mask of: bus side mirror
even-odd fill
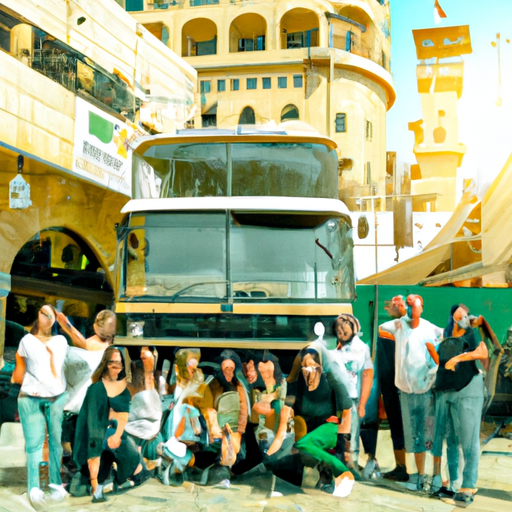
[[[358,219],[358,226],[357,230],[359,239],[363,239],[367,237],[369,233],[369,226],[368,221],[365,215],[361,215]]]

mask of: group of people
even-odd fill
[[[41,307],[29,333],[21,339],[16,355],[16,365],[11,382],[21,385],[18,401],[18,411],[24,434],[28,473],[27,482],[29,498],[35,509],[43,508],[50,501],[62,501],[68,494],[62,485],[61,466],[64,448],[72,450],[79,472],[87,475],[94,502],[104,501],[102,482],[108,478],[114,461],[118,461],[115,481],[119,485],[138,485],[148,476],[140,451],[127,432],[132,395],[128,388],[130,369],[129,359],[124,351],[111,346],[116,331],[116,318],[113,312],[105,310],[98,314],[94,323],[94,335],[87,339],[71,325],[65,315],[46,304]],[[48,489],[42,488],[41,467],[46,439],[48,448],[47,463],[49,467]],[[55,331],[57,323],[71,339],[74,345],[69,347],[67,338]],[[69,441],[63,437],[63,428],[74,433]],[[151,383],[144,382],[144,387],[151,387]],[[153,376],[153,361],[151,360],[151,376]]]
[[[68,489],[72,494],[91,493],[93,502],[106,502],[105,487],[110,481],[115,489],[142,485],[153,473],[166,485],[179,485],[185,478],[204,484],[215,478],[229,479],[260,464],[278,476],[300,486],[305,475],[316,471],[317,487],[340,497],[350,494],[355,479],[370,478],[379,472],[376,453],[379,419],[378,398],[382,396],[392,436],[396,467],[383,477],[408,482],[405,453],[414,453],[418,477],[413,488],[426,492],[425,457],[429,450],[434,457],[434,473],[430,488],[448,493],[459,478],[459,448],[463,454],[462,486],[452,495],[455,501],[466,504],[472,501],[478,472],[480,419],[483,403],[483,377],[474,361],[488,359],[486,344],[477,340],[472,327],[482,322],[482,318],[471,317],[465,305],[454,305],[444,331],[421,317],[424,303],[419,295],[393,297],[387,312],[395,318],[381,325],[373,363],[368,345],[361,340],[360,323],[352,314],[339,314],[331,328],[337,346],[329,351],[321,323],[314,327],[318,338],[299,352],[284,375],[278,356],[268,351],[224,350],[212,361],[202,361],[200,348],[182,348],[175,351],[173,365],[163,364],[158,378],[156,350],[142,346],[138,360],[131,361],[128,350],[111,345],[116,332],[116,314],[105,309],[94,320],[94,335],[87,339],[59,312],[47,304],[41,307],[30,332],[21,339],[12,381],[21,384],[18,406],[26,445],[29,499],[36,508],[50,500],[62,500],[67,496],[60,473],[63,451],[73,455],[77,470]],[[40,469],[46,437],[48,441],[49,489],[43,489],[40,480]],[[441,482],[441,454],[446,441],[450,482]],[[359,439],[369,457],[364,469],[358,467]],[[58,324],[73,344],[55,329]]]
[[[384,476],[390,479],[405,482],[409,480],[405,462],[405,453],[413,453],[417,471],[417,481],[413,483],[416,489],[425,491],[430,488],[432,492],[451,497],[455,504],[467,505],[472,502],[476,487],[480,454],[480,427],[484,398],[483,374],[475,362],[488,360],[488,349],[484,341],[478,340],[473,328],[482,325],[484,318],[471,316],[467,307],[462,304],[452,306],[446,328],[442,329],[422,318],[424,300],[418,295],[410,295],[405,299],[401,296],[394,297],[389,305],[388,311],[395,319],[380,325],[377,349],[377,384],[381,392],[391,432],[396,463],[395,469]],[[449,481],[443,482],[441,476],[441,460],[444,442],[446,442]],[[429,485],[425,470],[426,453],[430,451],[434,458],[433,480]],[[455,483],[460,480],[459,469],[462,465],[462,483],[455,493]],[[459,461],[459,452],[463,453],[463,460]]]

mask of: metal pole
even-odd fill
[[[375,207],[375,198],[372,197],[372,207],[374,215],[374,230],[375,252],[375,273],[378,273],[378,240],[377,227],[378,229],[377,213]]]

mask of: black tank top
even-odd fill
[[[110,406],[114,411],[118,413],[125,413],[129,412],[130,408],[131,396],[127,388],[123,392],[113,397],[108,397],[109,402]]]
[[[471,337],[450,337],[443,339],[437,349],[440,361],[435,384],[436,391],[460,391],[469,384],[475,375],[479,373],[475,361],[469,361],[459,362],[456,366],[454,371],[445,369],[445,364],[453,357],[475,349],[477,344],[474,335]]]

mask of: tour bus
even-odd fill
[[[338,154],[335,142],[314,132],[271,131],[250,127],[239,127],[235,130],[183,130],[174,135],[143,136],[133,142],[133,198],[123,207],[124,218],[118,229],[118,247],[116,268],[115,305],[119,325],[115,343],[122,345],[288,350],[297,351],[315,338],[314,325],[321,321],[328,331],[337,314],[351,312],[355,294],[352,229],[348,209],[338,198]]]

